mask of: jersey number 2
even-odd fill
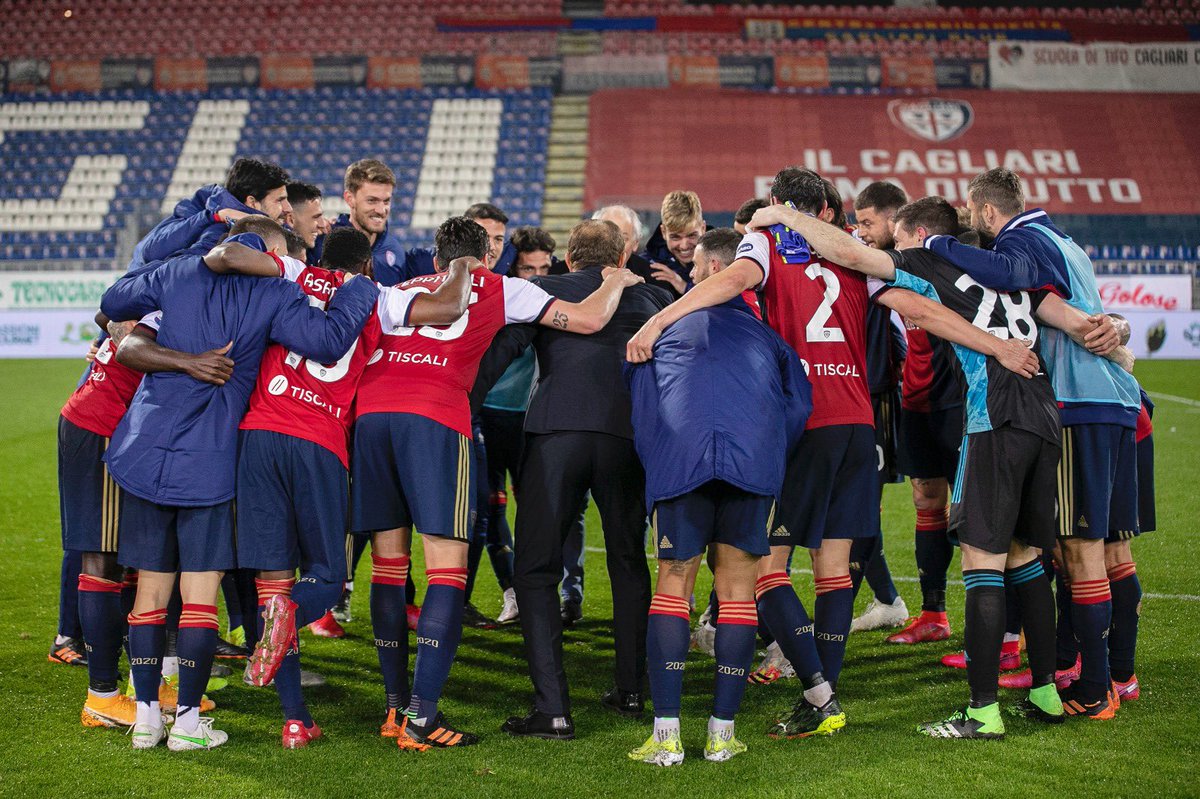
[[[805,273],[809,279],[815,280],[819,277],[824,279],[825,289],[822,300],[805,329],[807,342],[845,342],[844,330],[836,326],[830,326],[826,324],[832,316],[832,307],[840,295],[841,289],[838,277],[833,271],[820,264],[812,263],[807,266]]]

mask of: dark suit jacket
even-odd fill
[[[535,325],[508,325],[498,333],[484,357],[471,396],[473,413],[478,411],[487,393],[509,364],[532,342],[538,360],[538,377],[526,416],[525,429],[529,434],[565,431],[600,432],[633,439],[630,396],[622,375],[626,343],[649,318],[673,300],[666,290],[639,284],[625,289],[615,314],[606,327],[592,335],[575,334]],[[589,267],[573,273],[535,278],[534,282],[556,298],[579,303],[602,285],[603,277],[601,267]]]

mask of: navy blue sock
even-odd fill
[[[165,621],[168,610],[164,608],[141,614],[131,613],[128,618],[131,672],[131,678],[134,684],[137,701],[145,703],[158,702],[160,685],[162,678],[162,659],[164,655],[166,640],[166,630]]]
[[[408,631],[404,592],[409,573],[410,557],[384,558],[372,553],[372,569],[370,598],[371,618],[376,648],[383,678],[388,708],[402,709],[407,706],[410,698],[407,675],[408,665]]]
[[[1083,701],[1090,702],[1103,698],[1110,686],[1108,643],[1108,635],[1112,620],[1112,601],[1108,578],[1099,580],[1081,581],[1072,581],[1072,623],[1081,658],[1081,670],[1079,683]]]
[[[464,591],[464,602],[470,602],[473,592],[475,581],[486,545],[486,532],[481,532],[477,523],[468,544],[467,580]]]
[[[132,612],[138,584],[138,572],[134,570],[127,570],[124,575],[121,594],[121,607],[122,641],[126,654],[127,659],[131,657],[129,651],[128,618]]]
[[[413,690],[408,713],[419,725],[429,724],[436,717],[438,704],[461,638],[463,613],[465,605],[463,593],[467,576],[466,568],[426,569],[428,584],[417,630],[417,654],[414,669]]]
[[[655,592],[650,605],[647,630],[647,668],[655,716],[659,718],[678,718],[680,714],[684,666],[690,641],[689,616],[689,604],[687,599]]]
[[[849,559],[849,566],[852,583],[853,594],[856,598],[866,575],[867,563],[873,559],[879,544],[879,537],[872,537],[855,539],[852,543]]]
[[[228,628],[232,630],[244,626],[241,602],[238,593],[237,582],[234,575],[234,569],[224,574],[221,581],[221,587],[228,619]]]
[[[295,583],[291,591],[291,598],[298,606],[296,613],[296,628],[300,630],[322,617],[341,598],[342,582],[333,583],[325,581],[309,574],[304,574]]]
[[[716,628],[714,648],[716,664],[716,676],[712,716],[720,720],[732,721],[739,709],[747,683],[747,677],[754,655],[757,615],[755,601],[729,601],[723,603],[721,616]]]
[[[822,663],[815,642],[813,625],[786,572],[777,572],[759,577],[756,587],[758,617],[763,621],[800,678],[809,686],[814,677],[822,676]]]
[[[916,510],[915,552],[922,597],[922,610],[929,612],[945,612],[945,596],[948,570],[953,557],[953,547],[948,536],[948,506],[936,509],[920,509]]]
[[[74,638],[85,638],[80,618],[78,583],[82,568],[82,552],[73,550],[64,550],[60,570],[60,578],[58,635]]]
[[[507,505],[507,493],[502,489],[491,494],[489,499],[487,551],[502,592],[512,587],[513,569],[513,537],[506,517]]]
[[[1112,678],[1123,683],[1128,681],[1134,676],[1136,647],[1142,591],[1134,562],[1129,562],[1116,565],[1108,571],[1112,601],[1112,621],[1108,640],[1110,669]]]
[[[124,629],[124,619],[121,613],[121,583],[81,573],[77,578],[79,603],[79,615],[88,654],[89,689],[101,693],[115,691],[119,680],[118,667]]]
[[[820,657],[825,679],[836,688],[845,655],[846,642],[853,614],[853,593],[850,574],[814,579],[816,594],[814,605],[814,626],[817,651]]]
[[[1062,671],[1073,667],[1077,659],[1079,652],[1072,625],[1071,595],[1070,582],[1061,571],[1055,570],[1056,619],[1056,669]]]
[[[876,599],[881,603],[890,605],[894,603],[899,596],[893,580],[882,544],[882,535],[873,537],[878,542],[872,557],[868,558],[864,566],[863,576],[871,589]]]
[[[218,627],[216,605],[186,604],[182,605],[176,649],[179,660],[178,706],[181,715],[185,712],[185,708],[198,708],[210,675]]]
[[[966,595],[964,634],[964,647],[972,707],[984,707],[997,702],[1000,655],[1004,636],[1005,584],[1003,572],[989,569],[972,569],[963,572]]]
[[[233,573],[237,589],[237,598],[239,603],[243,630],[246,636],[245,646],[252,651],[256,646],[259,639],[261,623],[260,612],[256,584],[257,571],[250,569],[236,569]]]

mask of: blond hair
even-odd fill
[[[353,163],[346,168],[344,183],[345,190],[353,194],[365,183],[375,183],[396,186],[396,179],[393,171],[382,162],[375,159],[363,159]]]
[[[678,232],[700,224],[703,219],[702,208],[698,195],[691,191],[676,190],[669,193],[664,197],[661,209],[661,217],[663,229]]]

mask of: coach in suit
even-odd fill
[[[556,587],[562,576],[562,545],[589,489],[602,520],[614,606],[615,685],[601,701],[621,714],[637,715],[643,710],[642,688],[646,659],[645,649],[650,582],[644,549],[646,517],[642,499],[645,475],[634,449],[630,397],[622,376],[625,342],[649,317],[671,302],[668,293],[640,284],[626,290],[610,323],[596,334],[584,336],[544,327],[508,326],[496,338],[482,363],[472,399],[477,405],[511,360],[532,342],[540,370],[525,420],[526,445],[520,474],[515,536],[514,581],[535,699],[530,715],[510,718],[502,728],[512,734],[551,738],[574,738],[562,649],[562,625]],[[624,242],[615,224],[602,221],[582,221],[572,230],[567,247],[568,274],[534,278],[534,282],[559,299],[581,301],[602,285],[604,268],[623,265]]]

